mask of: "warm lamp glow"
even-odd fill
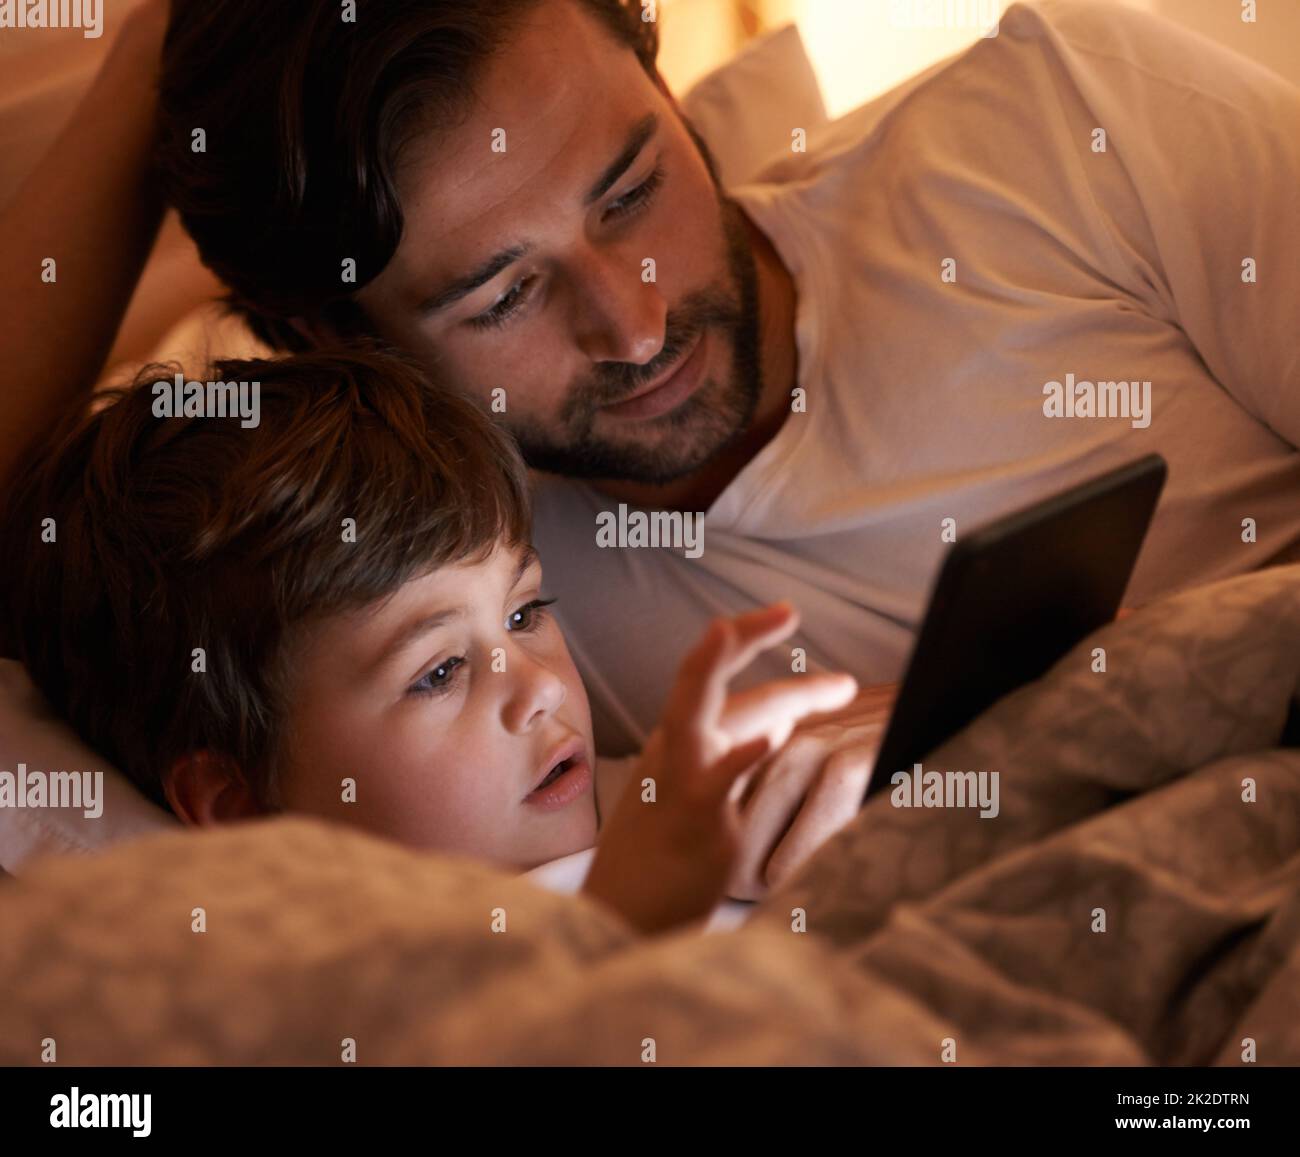
[[[886,91],[934,63],[971,45],[980,35],[975,18],[987,12],[998,14],[1007,6],[1002,0],[787,0],[783,5],[798,23],[823,90],[828,112],[833,118]],[[953,17],[952,26],[935,25],[929,14]]]

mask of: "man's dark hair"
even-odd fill
[[[229,301],[262,340],[279,349],[304,350],[313,344],[288,323],[296,317],[322,322],[345,339],[365,331],[365,323],[352,295],[380,273],[392,258],[402,235],[403,219],[394,181],[395,163],[412,132],[451,123],[466,108],[485,65],[538,0],[360,0],[354,22],[345,21],[340,0],[175,0],[164,51],[160,98],[162,125],[158,161],[166,192],[198,246],[204,262],[231,290]],[[657,24],[643,19],[640,0],[576,0],[653,72],[658,51]],[[343,261],[355,260],[355,282],[343,282]]]

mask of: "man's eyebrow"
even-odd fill
[[[473,272],[452,281],[424,299],[417,307],[418,312],[423,316],[448,308],[496,277],[506,268],[528,254],[532,247],[528,245],[516,245],[498,253]]]
[[[585,197],[584,205],[588,207],[597,201],[607,193],[628,169],[646,144],[658,132],[659,122],[658,114],[650,113],[635,125],[629,135],[625,147],[618,157],[604,172]]]
[[[455,279],[422,300],[417,307],[418,314],[423,317],[443,310],[458,302],[497,276],[505,269],[531,252],[532,245],[519,244],[499,252],[473,272]],[[630,132],[624,148],[614,162],[610,164],[584,198],[584,206],[589,207],[601,198],[616,184],[659,128],[658,114],[650,113],[637,123]]]

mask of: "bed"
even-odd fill
[[[96,856],[49,856],[0,887],[0,1064],[36,1064],[52,1038],[61,1064],[338,1064],[349,1046],[360,1064],[640,1064],[650,1049],[657,1064],[1293,1065],[1300,1062],[1300,752],[1279,745],[1300,684],[1300,568],[1281,568],[1195,590],[1152,606],[1086,640],[1041,680],[1008,697],[931,757],[931,766],[1001,770],[1001,815],[990,822],[958,809],[896,809],[882,792],[739,930],[702,937],[695,928],[647,940],[583,896],[559,896],[468,859],[422,854],[341,828],[294,817],[127,840]],[[1096,647],[1106,650],[1107,674],[1094,672]]]
[[[933,756],[936,766],[996,768],[1002,777],[1000,816],[987,822],[966,811],[896,808],[883,792],[788,885],[759,904],[742,928],[705,938],[695,929],[647,941],[586,897],[558,894],[469,860],[430,855],[304,819],[278,818],[203,833],[170,829],[153,807],[110,774],[105,819],[93,831],[0,809],[0,864],[17,875],[0,883],[0,1064],[38,1064],[48,1038],[64,1064],[337,1064],[348,1040],[361,1064],[517,1063],[638,1064],[650,1047],[661,1064],[1300,1064],[1300,754],[1283,744],[1300,680],[1300,568],[1280,568],[1188,593],[1152,606],[1084,642],[1043,679],[1006,699]],[[688,95],[684,104],[716,148],[724,182],[740,182],[787,142],[783,126],[825,118],[798,36],[787,32],[755,46]],[[151,265],[122,357],[245,353],[248,336],[201,301],[211,293],[181,237],[163,237],[180,248]],[[97,766],[95,757],[42,708],[20,669],[0,663],[0,765]],[[882,111],[906,92],[906,85],[876,102]],[[1106,673],[1095,671],[1095,648],[1106,650]],[[64,96],[32,96],[55,109]],[[71,70],[70,93],[87,73]]]

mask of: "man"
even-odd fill
[[[1300,364],[1293,335],[1300,290],[1300,93],[1282,81],[1156,17],[1076,2],[1010,9],[997,35],[924,78],[884,111],[868,106],[813,137],[759,183],[724,194],[655,68],[654,29],[638,6],[613,0],[393,0],[345,18],[332,0],[278,7],[228,0],[179,8],[164,56],[162,161],[169,191],[205,257],[269,341],[293,349],[339,333],[376,332],[496,410],[539,469],[538,540],[572,647],[591,694],[598,747],[621,752],[643,740],[683,649],[711,616],[786,597],[805,613],[796,653],[772,658],[756,679],[807,665],[845,668],[867,683],[897,678],[942,551],[965,529],[1126,458],[1155,449],[1170,461],[1170,483],[1128,598],[1132,602],[1294,554],[1300,541]],[[707,514],[704,549],[603,549],[596,529],[639,508]],[[603,632],[621,614],[632,631]]]

